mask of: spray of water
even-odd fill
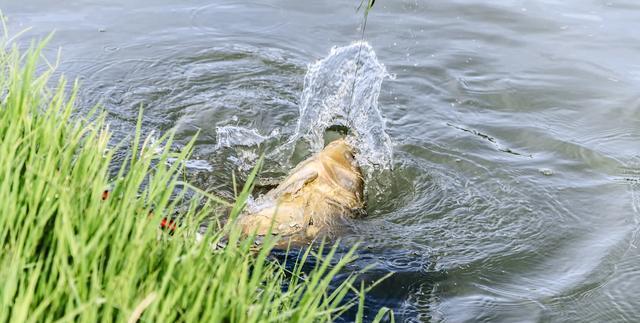
[[[324,144],[324,132],[329,126],[338,125],[348,128],[350,132],[348,139],[358,152],[356,156],[361,166],[368,169],[387,169],[391,167],[392,152],[390,139],[385,130],[384,120],[378,106],[378,99],[383,79],[389,75],[384,67],[377,59],[373,49],[367,42],[357,42],[351,45],[333,48],[327,57],[309,66],[299,107],[300,115],[295,132],[289,140],[288,145],[300,140],[306,141],[314,152],[321,150]]]
[[[260,144],[269,139],[279,135],[279,131],[276,129],[266,136],[262,135],[255,129],[249,129],[237,126],[224,126],[216,128],[216,142],[217,140],[216,149],[227,147],[242,146],[251,146]]]
[[[306,143],[313,153],[321,150],[324,146],[324,137],[326,129],[332,126],[342,126],[349,129],[348,141],[356,150],[356,159],[367,175],[377,171],[390,169],[392,164],[392,151],[390,138],[385,131],[385,123],[378,106],[378,98],[383,80],[390,75],[378,60],[372,47],[362,40],[347,46],[332,48],[328,56],[310,65],[304,80],[304,87],[299,108],[299,118],[295,130],[282,145],[268,154],[266,158],[284,164],[293,154],[297,143],[301,141]],[[233,126],[217,128],[218,148],[227,147],[257,145],[279,134],[261,135],[257,130]]]

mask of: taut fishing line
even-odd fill
[[[358,53],[356,59],[356,65],[354,78],[352,83],[351,98],[350,96],[349,111],[353,104],[353,99],[355,90],[355,86],[357,78],[360,65],[359,65],[362,48],[364,42],[365,36],[365,31],[367,22],[368,14],[370,10],[373,6],[375,2],[375,0],[361,0],[360,4],[355,10],[358,11],[362,8],[363,4],[367,1],[367,7],[365,8],[362,26],[361,37],[361,41],[359,47]]]

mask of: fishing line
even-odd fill
[[[365,9],[362,26],[361,38],[358,53],[356,59],[356,67],[352,84],[352,88],[349,105],[348,110],[350,111],[353,104],[354,95],[355,91],[355,85],[360,65],[359,65],[362,47],[364,42],[365,36],[365,32],[367,21],[369,11],[373,6],[376,0],[365,0],[361,0],[360,4],[355,11],[359,11],[363,5],[367,1],[367,6]]]

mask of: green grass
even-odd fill
[[[353,287],[357,272],[338,285],[328,288],[335,275],[354,259],[354,250],[337,257],[336,248],[307,249],[291,272],[268,256],[274,242],[266,240],[257,251],[252,239],[242,239],[232,225],[222,228],[212,225],[201,243],[195,242],[196,229],[203,218],[213,216],[218,199],[197,190],[187,198],[189,185],[180,181],[184,166],[193,148],[193,141],[178,152],[171,151],[172,135],[142,138],[139,121],[134,138],[113,147],[103,114],[96,108],[86,117],[73,117],[77,85],[70,92],[63,78],[50,87],[53,69],[43,63],[41,51],[46,41],[35,44],[22,54],[6,35],[0,39],[0,322],[72,321],[77,322],[116,321],[147,321],[260,322],[264,321],[297,322],[331,321],[355,305],[361,322],[365,287]],[[232,219],[241,211],[251,191],[258,165],[233,204]],[[183,220],[173,236],[159,229],[160,220],[176,216]],[[118,151],[127,151],[129,156],[117,166],[112,157]],[[302,263],[309,258],[317,258],[313,269],[302,272]],[[225,236],[229,239],[225,247],[212,248]],[[388,310],[382,309],[376,319],[393,316]],[[103,200],[104,189],[110,189],[109,197]],[[111,169],[119,169],[117,176],[110,175]]]

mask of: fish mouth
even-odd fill
[[[339,139],[343,139],[350,135],[351,133],[350,129],[346,126],[338,124],[337,124],[329,126],[325,129],[324,134],[324,145],[325,147],[330,143],[334,141]]]

